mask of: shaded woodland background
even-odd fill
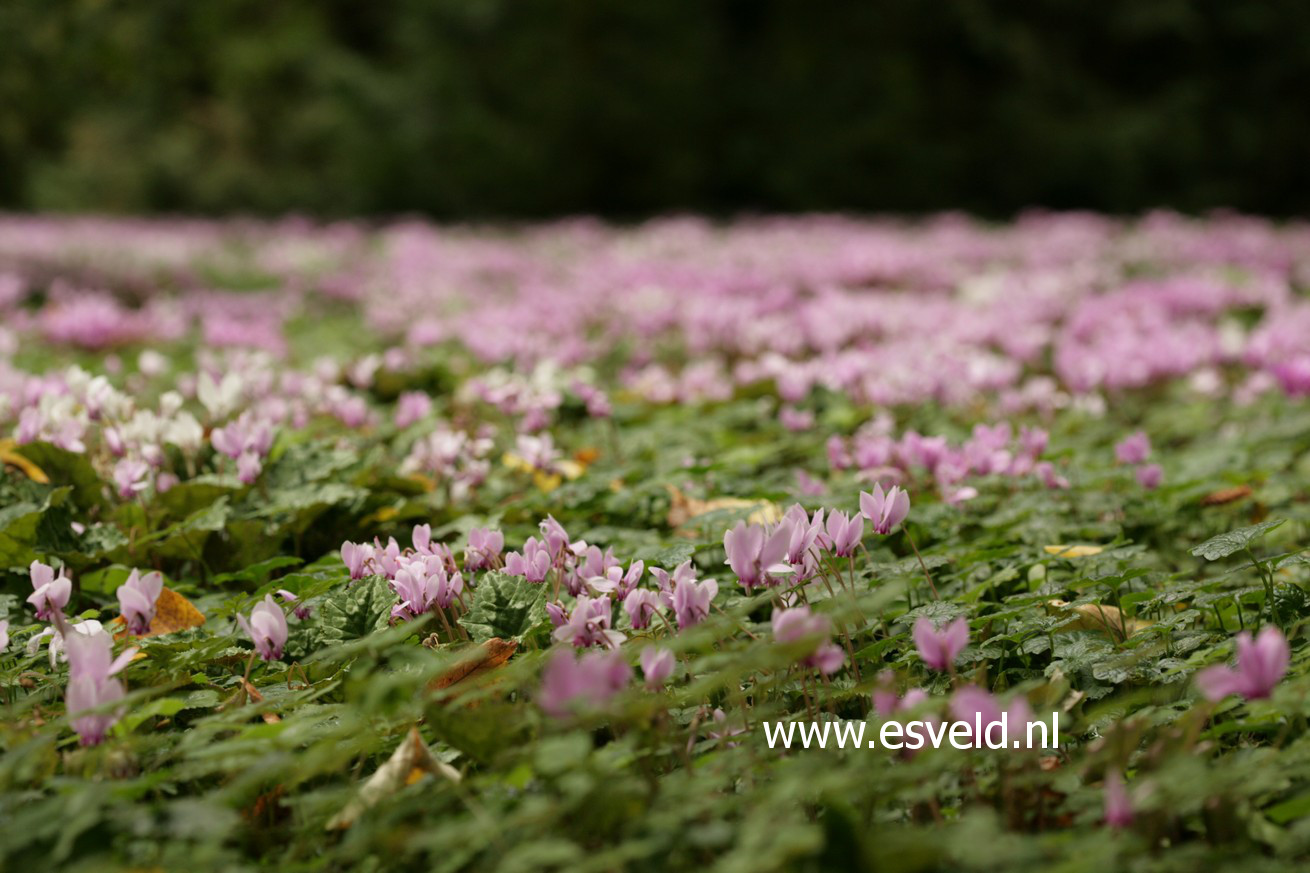
[[[1294,2],[998,0],[831,2],[820,0],[234,0],[208,4],[179,0],[8,0],[0,6],[0,209],[126,212],[303,213],[325,216],[419,212],[439,218],[526,218],[584,212],[628,219],[667,211],[966,210],[999,217],[1030,206],[1130,212],[1160,206],[1196,211],[1225,207],[1277,215],[1305,213],[1310,195],[1310,5]]]

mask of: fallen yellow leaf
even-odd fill
[[[518,647],[517,641],[491,638],[473,649],[450,669],[429,683],[428,688],[434,691],[445,689],[457,683],[491,671],[505,664]]]
[[[754,510],[747,516],[747,521],[752,524],[772,524],[781,520],[782,512],[776,504],[766,500],[753,500],[741,498],[719,498],[708,500],[700,500],[688,497],[671,484],[666,486],[671,498],[671,504],[667,517],[667,524],[685,534],[691,533],[682,529],[690,522],[697,518],[716,511],[736,509],[742,510],[749,509]]]
[[[203,625],[207,619],[187,598],[164,586],[156,603],[156,613],[147,632],[140,637],[153,637]],[[124,619],[120,616],[110,623],[116,627],[114,637],[120,639],[127,636]]]
[[[1084,604],[1073,606],[1059,599],[1046,602],[1047,611],[1055,614],[1073,612],[1078,616],[1076,621],[1060,629],[1062,631],[1084,630],[1104,633],[1117,640],[1123,640],[1150,626],[1151,622],[1127,617],[1116,606],[1099,604]]]
[[[418,779],[425,773],[457,783],[461,781],[461,774],[451,766],[437,759],[423,741],[417,727],[413,727],[391,756],[361,787],[357,795],[346,804],[326,825],[326,830],[342,830],[350,827],[364,811]]]
[[[1058,544],[1044,546],[1045,553],[1064,558],[1074,558],[1094,556],[1104,551],[1102,546],[1086,544]]]
[[[1252,495],[1252,488],[1247,484],[1234,487],[1218,490],[1206,495],[1199,503],[1203,506],[1210,506],[1223,505],[1243,499]]]
[[[29,479],[40,484],[49,484],[50,480],[48,476],[39,466],[16,451],[16,442],[12,439],[0,440],[0,464],[8,464],[21,470]]]

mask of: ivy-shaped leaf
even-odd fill
[[[485,574],[480,580],[470,609],[458,622],[469,631],[475,641],[480,642],[496,637],[521,641],[535,629],[548,620],[545,608],[546,585],[529,583],[522,577],[517,577],[498,572]]]
[[[388,626],[391,608],[396,602],[396,596],[384,577],[374,575],[328,595],[319,605],[313,618],[304,626],[303,645],[306,654],[324,646],[336,645],[346,641],[361,638]]]
[[[1246,527],[1215,536],[1191,550],[1191,554],[1212,561],[1222,558],[1247,548],[1254,541],[1270,531],[1285,523],[1286,519],[1277,519]]]

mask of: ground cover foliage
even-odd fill
[[[0,219],[0,701],[0,865],[6,869],[875,870],[1180,870],[1239,862],[1260,870],[1301,869],[1310,850],[1305,504],[1310,458],[1310,230],[1226,215],[1199,221],[1161,214],[1126,223],[1087,215],[1036,215],[995,227],[952,216],[914,224],[821,217],[711,224],[683,218],[618,229],[586,221],[508,228],[21,218]],[[769,749],[763,722],[944,718],[1023,709],[1061,716],[1059,750]]]

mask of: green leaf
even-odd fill
[[[71,452],[46,442],[32,442],[15,447],[17,452],[40,467],[50,479],[51,484],[72,487],[74,502],[83,507],[90,507],[99,504],[102,500],[104,485],[85,454]]]
[[[1304,792],[1296,796],[1267,809],[1265,813],[1268,818],[1277,824],[1284,824],[1304,817],[1310,813],[1310,792]]]
[[[366,578],[327,596],[319,606],[314,617],[305,628],[304,645],[307,651],[360,638],[388,626],[391,608],[396,602],[396,596],[383,576],[374,576]]]
[[[51,491],[40,505],[25,501],[0,508],[0,566],[25,566],[40,553],[58,552],[72,540],[72,531],[68,524],[68,514],[62,508],[72,493],[72,487],[66,486]],[[62,530],[56,531],[49,519],[57,517]]]
[[[548,620],[545,610],[546,585],[529,583],[522,577],[510,576],[499,571],[484,575],[477,586],[472,607],[458,622],[479,642],[496,637],[521,641],[535,629]]]
[[[1286,519],[1277,519],[1246,527],[1215,536],[1191,550],[1191,554],[1212,561],[1222,558],[1249,547],[1251,543],[1265,534],[1285,523]]]
[[[644,547],[637,550],[632,556],[633,560],[643,560],[647,566],[658,566],[665,569],[672,570],[685,561],[689,560],[696,552],[696,544],[687,542],[679,542],[669,545]]]

